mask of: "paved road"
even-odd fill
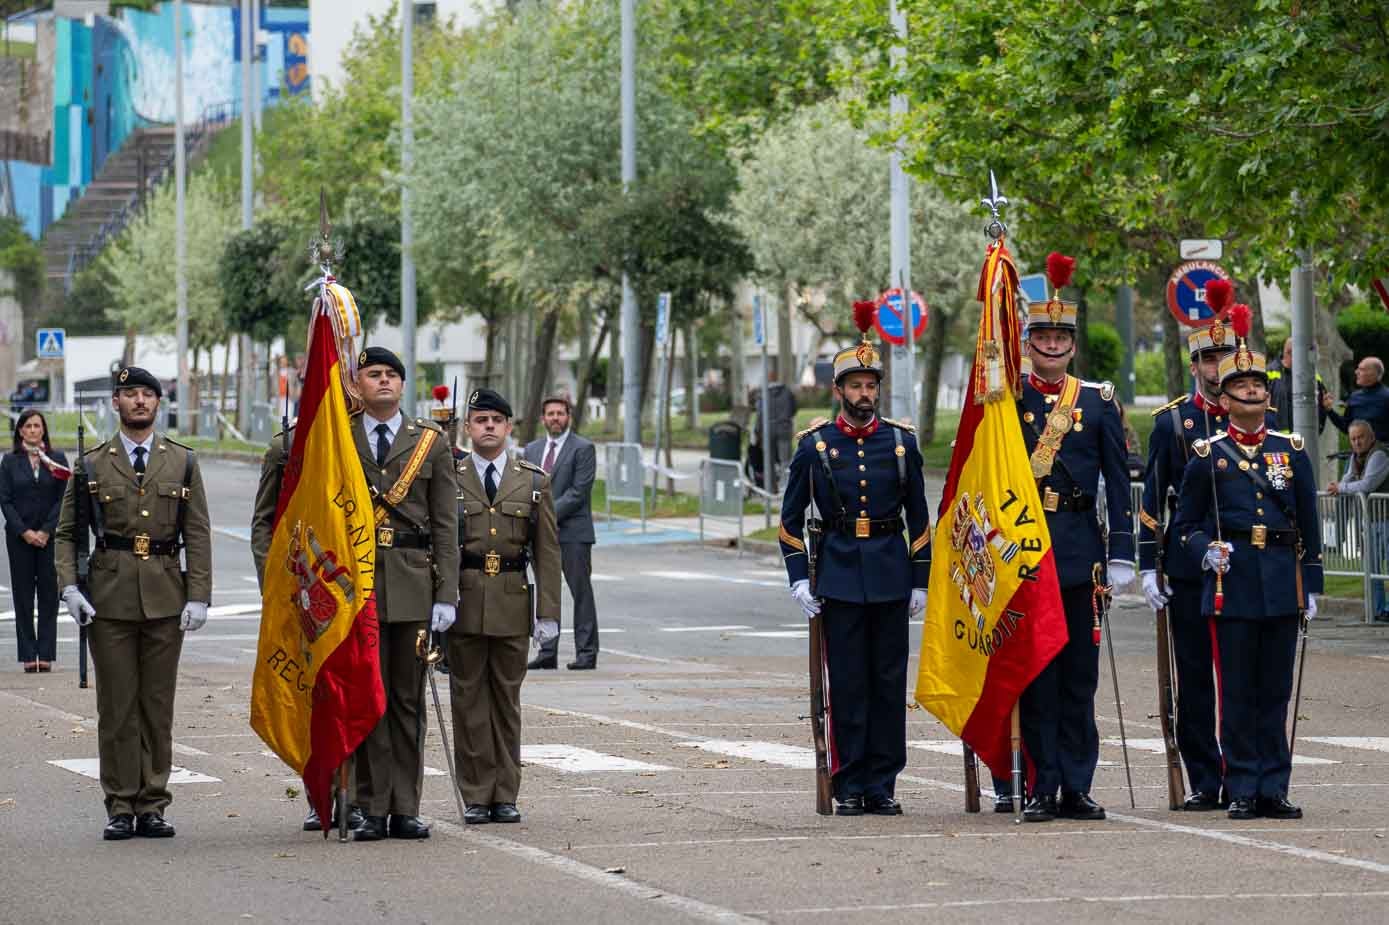
[[[431,713],[424,812],[436,822],[429,842],[344,846],[298,830],[304,806],[297,779],[249,731],[246,715],[260,608],[244,534],[256,472],[250,467],[215,462],[206,468],[218,528],[215,609],[207,627],[185,642],[176,724],[177,759],[187,770],[168,815],[180,830],[172,842],[101,843],[93,693],[75,688],[72,624],[62,618],[59,674],[34,677],[0,662],[0,920],[145,922],[156,909],[196,921],[429,922],[507,916],[510,921],[882,921],[1035,919],[1049,921],[1303,919],[1380,922],[1389,899],[1389,728],[1384,721],[1389,630],[1319,622],[1308,669],[1293,795],[1308,814],[1302,822],[1231,823],[1220,815],[1169,814],[1152,719],[1151,617],[1132,598],[1119,602],[1115,636],[1138,808],[1130,810],[1107,667],[1098,702],[1103,745],[1095,796],[1112,811],[1109,821],[1015,827],[1006,816],[963,814],[957,745],[929,714],[909,712],[909,765],[898,790],[908,813],[900,818],[821,819],[814,814],[805,706],[805,633],[775,560],[674,543],[602,543],[594,554],[603,649],[598,672],[536,672],[525,683],[523,824],[461,828],[448,791],[440,742]]]

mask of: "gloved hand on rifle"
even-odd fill
[[[558,620],[549,618],[539,618],[536,622],[533,638],[537,645],[542,646],[558,637],[560,632]]]
[[[1149,607],[1155,611],[1166,607],[1169,597],[1160,590],[1156,570],[1149,569],[1141,572],[1142,586],[1142,591]]]
[[[70,615],[79,627],[90,625],[95,614],[95,610],[91,604],[81,593],[75,585],[64,587],[61,596]]]
[[[1132,583],[1135,576],[1135,570],[1132,563],[1124,560],[1109,560],[1107,568],[1107,576],[1113,593],[1120,593]]]
[[[181,613],[180,620],[180,629],[189,632],[197,631],[206,623],[208,612],[208,603],[193,601],[187,601]]]
[[[927,600],[927,589],[919,588],[914,588],[911,593],[909,605],[909,613],[911,617],[916,617],[923,613],[925,609]]]
[[[1306,612],[1305,610],[1306,619],[1310,621],[1316,618],[1317,610],[1317,605],[1316,594],[1307,594]]]
[[[1208,548],[1202,560],[1202,566],[1204,570],[1214,570],[1221,574],[1228,572],[1230,568],[1230,556],[1233,551],[1233,545],[1226,542],[1212,542]]]
[[[812,618],[820,613],[820,603],[811,592],[808,579],[801,579],[792,584],[790,590],[791,595],[801,607],[807,619]]]

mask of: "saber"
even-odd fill
[[[423,662],[439,724],[439,733],[442,740],[454,797],[459,815],[459,822],[463,825],[465,812],[451,748],[445,726],[445,721],[434,675],[433,667],[443,656],[441,651],[436,647],[429,647],[429,630],[417,630],[416,655]]]
[[[1020,723],[1020,707],[1016,700],[1011,711],[1010,727],[1012,798],[1015,824],[1023,823],[1022,782],[1022,753]]]
[[[1112,627],[1108,618],[1108,604],[1111,587],[1102,583],[1101,576],[1102,566],[1096,562],[1092,568],[1092,580],[1094,584],[1092,595],[1092,606],[1096,620],[1103,631],[1103,635],[1106,641],[1120,732],[1121,744],[1130,799],[1131,808],[1137,808],[1133,787],[1124,720],[1117,676],[1117,669],[1112,640]]]
[[[1295,548],[1297,559],[1295,567],[1295,586],[1299,610],[1300,632],[1298,667],[1296,678],[1292,720],[1289,742],[1290,759],[1294,752],[1302,686],[1303,674],[1305,667],[1310,622],[1308,618],[1302,576],[1302,563],[1303,547],[1299,536],[1298,542]]]

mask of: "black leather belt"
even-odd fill
[[[1087,495],[1061,495],[1050,488],[1042,487],[1042,493],[1043,509],[1048,512],[1086,512],[1095,509],[1095,497]]]
[[[401,532],[391,527],[376,527],[377,547],[380,548],[431,549],[431,538],[417,534]]]
[[[126,537],[110,534],[105,534],[96,540],[96,548],[132,552],[143,558],[151,556],[170,556],[177,555],[179,547],[175,540],[153,540],[148,535],[140,534],[133,537]]]
[[[465,570],[479,570],[489,575],[499,574],[503,572],[524,572],[528,564],[528,558],[524,557],[516,559],[505,559],[495,555],[480,556],[464,553],[460,558],[461,568]]]
[[[1259,525],[1255,525],[1248,529],[1230,530],[1224,531],[1226,537],[1233,539],[1248,541],[1257,548],[1264,548],[1268,546],[1283,546],[1292,547],[1297,545],[1297,531],[1292,529],[1272,529]]]
[[[879,519],[840,517],[832,518],[826,522],[829,527],[842,536],[861,539],[872,537],[900,534],[904,528],[900,513],[892,517]]]

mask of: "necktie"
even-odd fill
[[[557,444],[554,440],[550,441],[548,450],[543,462],[542,467],[547,474],[551,473],[554,467],[557,450]]]
[[[485,479],[484,483],[489,502],[494,502],[497,488],[495,464],[489,464],[485,475]]]
[[[375,429],[378,436],[376,451],[376,460],[378,467],[384,467],[385,465],[390,446],[389,433],[389,426],[385,423],[378,423]]]
[[[136,446],[133,451],[135,455],[135,459],[133,465],[134,470],[141,481],[146,470],[145,455],[147,451],[145,447],[141,446]]]

